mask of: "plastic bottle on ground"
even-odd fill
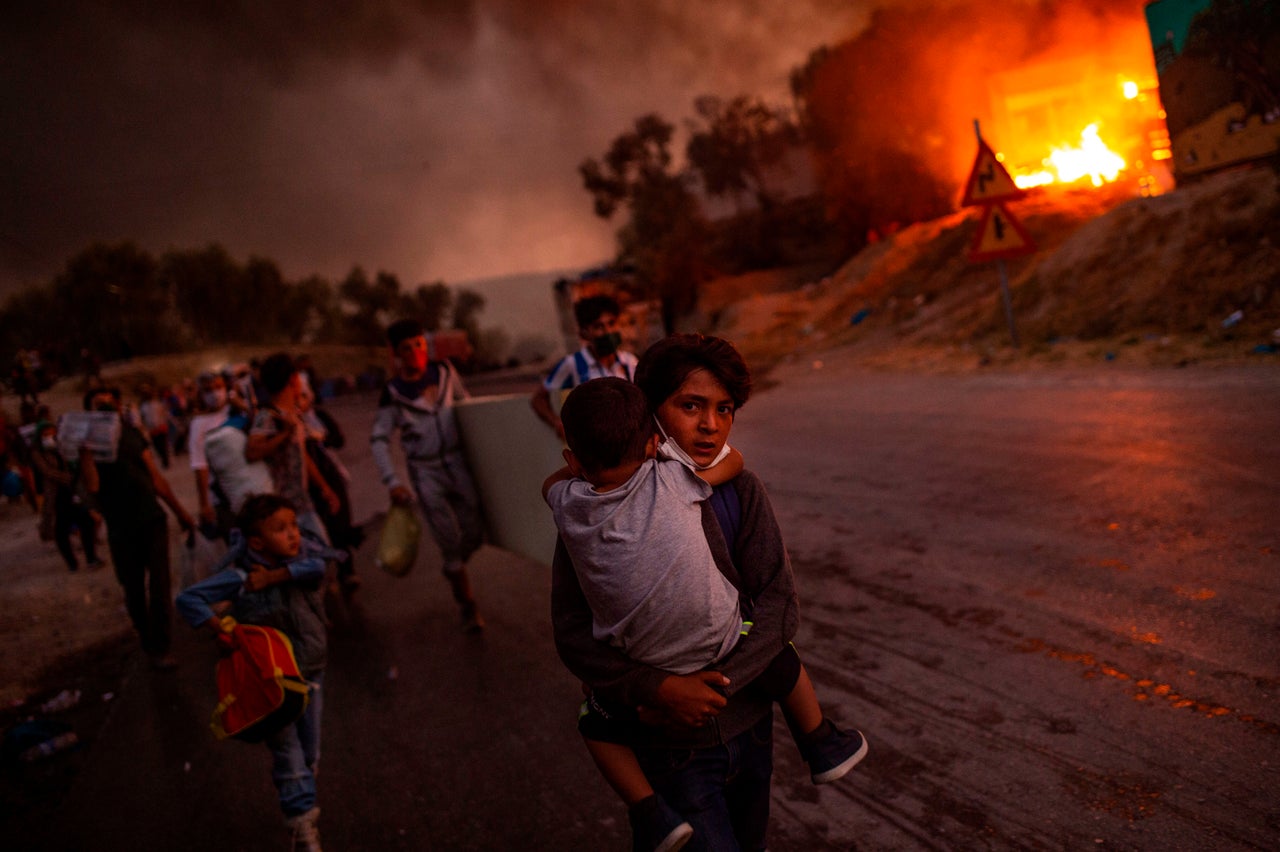
[[[20,760],[24,762],[32,762],[46,758],[77,745],[79,741],[77,735],[72,730],[53,737],[27,749],[20,754]]]
[[[43,704],[40,709],[42,713],[53,713],[68,709],[79,702],[81,695],[80,690],[72,690],[64,689],[56,696]]]

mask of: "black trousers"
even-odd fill
[[[162,517],[149,524],[118,530],[108,525],[108,542],[116,576],[124,591],[126,608],[145,651],[156,656],[168,653],[171,643],[172,606],[167,517]]]

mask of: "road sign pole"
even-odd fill
[[[1013,348],[1018,349],[1020,345],[1013,312],[1010,290],[1005,259],[1001,258],[997,262],[1004,310],[1011,338]]]

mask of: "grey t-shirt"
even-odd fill
[[[593,616],[593,636],[618,648],[634,660],[678,675],[703,670],[734,647],[742,626],[737,591],[716,566],[703,530],[701,504],[711,493],[711,487],[679,462],[647,460],[623,486],[600,494],[582,478],[555,483],[546,496]]]

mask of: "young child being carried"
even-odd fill
[[[175,601],[180,615],[193,627],[207,626],[216,634],[221,633],[220,619],[213,607],[230,601],[230,615],[239,622],[276,628],[290,639],[299,670],[309,687],[309,700],[303,716],[264,741],[273,754],[272,776],[287,825],[293,832],[293,849],[320,852],[315,772],[320,753],[321,692],[327,649],[322,590],[326,561],[343,555],[326,547],[317,539],[303,536],[290,500],[274,494],[250,496],[239,514],[230,549],[215,574],[183,591]]]
[[[707,670],[722,661],[749,635],[750,622],[743,622],[738,591],[717,567],[703,531],[701,502],[710,497],[712,485],[732,479],[743,469],[742,456],[735,449],[711,469],[695,472],[679,461],[659,460],[655,422],[641,389],[619,378],[586,381],[571,392],[560,411],[568,447],[564,453],[567,467],[548,477],[542,488],[593,615],[593,634],[623,651],[632,660],[679,675]],[[594,762],[628,807],[636,849],[674,850],[683,846],[693,832],[688,823],[654,793],[629,744],[636,717],[633,710],[609,706],[593,697],[587,701],[578,724]],[[858,731],[843,732],[824,717],[812,684],[793,647],[789,645],[748,688],[763,689],[780,704],[816,785],[838,780],[866,755],[866,741]]]

